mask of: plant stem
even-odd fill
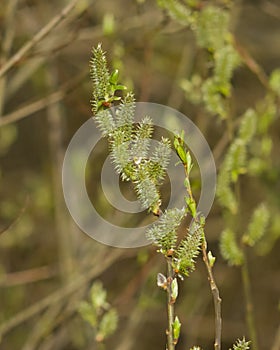
[[[167,257],[167,282],[168,280],[167,289],[167,311],[168,319],[167,340],[167,350],[175,350],[175,345],[173,335],[174,312],[174,301],[172,301],[171,292],[171,285],[173,278],[173,269],[171,264],[171,260]]]
[[[207,255],[207,251],[206,244],[205,241],[202,245],[203,260],[206,266],[207,270],[210,287],[213,296],[215,315],[215,338],[214,349],[216,350],[220,350],[221,348],[221,335],[222,328],[221,307],[221,299],[219,295],[219,291],[214,279],[214,277],[212,271],[212,266],[211,268]]]
[[[251,286],[248,267],[246,255],[244,250],[243,248],[244,256],[244,262],[241,268],[242,277],[244,293],[245,297],[246,309],[246,319],[247,325],[252,343],[252,350],[258,350],[258,345],[256,329],[254,318],[253,302],[252,301]]]
[[[209,283],[213,298],[214,303],[215,317],[215,337],[214,350],[221,350],[221,333],[222,329],[221,306],[221,300],[218,288],[215,282],[214,277],[212,272],[212,268],[208,259],[207,252],[207,242],[204,234],[203,237],[202,247],[203,259],[207,269]],[[187,192],[191,199],[194,201],[191,187],[188,181]],[[185,173],[187,179],[189,176],[186,163],[184,165]],[[197,217],[192,218],[200,225],[198,221]]]

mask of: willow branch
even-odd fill
[[[206,243],[203,243],[202,247],[203,259],[207,269],[209,283],[213,298],[214,303],[215,317],[215,338],[214,349],[216,350],[220,350],[221,348],[221,337],[222,327],[221,306],[221,299],[219,293],[219,291],[214,278],[211,265],[210,264],[207,256],[207,252]]]
[[[56,26],[62,22],[75,7],[79,0],[72,0],[63,9],[59,14],[50,21],[38,32],[34,35],[32,39],[22,46],[22,48],[13,55],[0,69],[0,77],[7,73],[11,68],[23,58],[29,50],[30,50],[36,45],[53,30]]]
[[[208,259],[207,252],[207,243],[204,233],[203,242],[201,247],[203,256],[203,260],[206,266],[210,287],[212,294],[214,303],[215,321],[215,335],[214,350],[221,350],[221,335],[222,329],[221,306],[221,300],[218,288],[215,282],[214,276],[213,275],[212,268]],[[186,189],[189,197],[194,201],[191,187],[189,181]],[[186,178],[189,178],[188,168],[187,164],[184,164],[184,169]],[[194,221],[199,225],[201,225],[197,217],[193,217]]]
[[[175,350],[175,344],[173,334],[174,313],[174,302],[172,299],[172,289],[171,285],[173,278],[173,269],[170,260],[167,260],[167,313],[168,319],[167,340],[167,349],[170,350]]]

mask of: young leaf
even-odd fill
[[[213,267],[216,259],[217,258],[213,256],[211,251],[209,251],[207,255],[210,266],[211,267]]]
[[[174,321],[173,324],[173,337],[175,342],[177,342],[177,339],[178,341],[180,335],[181,325],[179,318],[176,316]]]

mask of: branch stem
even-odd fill
[[[174,301],[172,301],[172,294],[171,285],[173,278],[174,273],[173,270],[170,259],[168,259],[167,262],[167,282],[168,280],[167,289],[167,311],[168,319],[167,340],[167,350],[175,350],[175,345],[173,335],[174,312]]]
[[[201,248],[203,256],[203,260],[206,266],[210,287],[212,294],[214,303],[215,321],[215,335],[214,350],[221,350],[221,337],[222,328],[221,305],[221,299],[219,294],[219,290],[216,284],[213,274],[211,265],[208,259],[207,252],[207,242],[204,233],[203,235],[203,240]],[[189,181],[187,183],[187,192],[190,198],[194,200],[191,187]],[[189,176],[187,164],[184,164],[185,174],[187,179],[189,179]],[[192,218],[196,223],[200,225],[199,221],[197,216]]]
[[[221,348],[221,337],[222,327],[221,306],[221,299],[219,293],[219,291],[214,278],[211,265],[210,264],[207,256],[207,252],[206,243],[203,243],[202,246],[203,260],[206,266],[207,270],[209,283],[213,298],[214,303],[215,317],[215,337],[214,350],[220,350]]]

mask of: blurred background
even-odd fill
[[[182,87],[182,80],[190,78],[195,71],[203,72],[208,69],[206,52],[197,46],[193,31],[187,26],[174,20],[153,1],[138,0],[98,1],[83,0],[71,1],[0,0],[0,271],[0,350],[59,349],[114,349],[118,350],[165,349],[165,332],[166,326],[165,293],[156,286],[156,273],[165,271],[165,261],[152,246],[136,249],[121,249],[105,246],[88,237],[75,225],[64,203],[61,181],[61,167],[67,146],[77,129],[91,117],[90,102],[92,91],[89,73],[89,62],[92,47],[101,42],[111,67],[120,69],[120,81],[135,91],[136,100],[163,104],[174,108],[185,114],[199,127],[213,151],[218,171],[229,143],[225,136],[226,122],[191,102]],[[279,243],[280,229],[280,163],[279,159],[280,135],[279,110],[268,129],[268,136],[272,144],[265,168],[255,177],[242,175],[239,192],[242,199],[242,214],[235,218],[237,224],[248,223],[252,209],[265,199],[268,204],[272,219],[268,228],[269,241],[258,250],[248,250],[247,256],[255,320],[260,349],[280,350],[280,319],[279,315],[280,267]],[[278,1],[198,1],[196,7],[201,8],[210,4],[223,8],[230,7],[230,27],[239,46],[248,53],[247,62],[236,69],[232,81],[232,95],[230,99],[233,125],[247,108],[253,107],[264,99],[267,88],[260,79],[280,67],[280,5]],[[245,302],[240,268],[229,266],[220,254],[219,239],[227,218],[225,212],[216,201],[205,224],[209,248],[217,258],[214,271],[222,299],[223,325],[223,348],[229,348],[237,338],[249,337],[246,321]],[[196,344],[206,349],[213,347],[214,331],[213,305],[205,267],[199,257],[196,271],[180,285],[180,294],[176,309],[182,323],[182,332],[177,350],[187,349]],[[115,332],[102,343],[95,342],[95,331],[77,311],[82,300],[88,300],[91,286],[96,280],[101,281],[107,293],[107,300],[118,313],[118,326]],[[105,141],[98,149],[89,165],[87,184],[91,199],[99,211],[116,222],[124,218],[108,204],[103,194],[99,177],[100,167],[108,153]],[[153,220],[143,213],[128,217],[129,225],[140,226],[143,220]],[[127,198],[131,198],[129,186],[124,186],[122,191]],[[193,181],[199,181],[199,172],[195,171]],[[169,192],[167,183],[161,190]]]

